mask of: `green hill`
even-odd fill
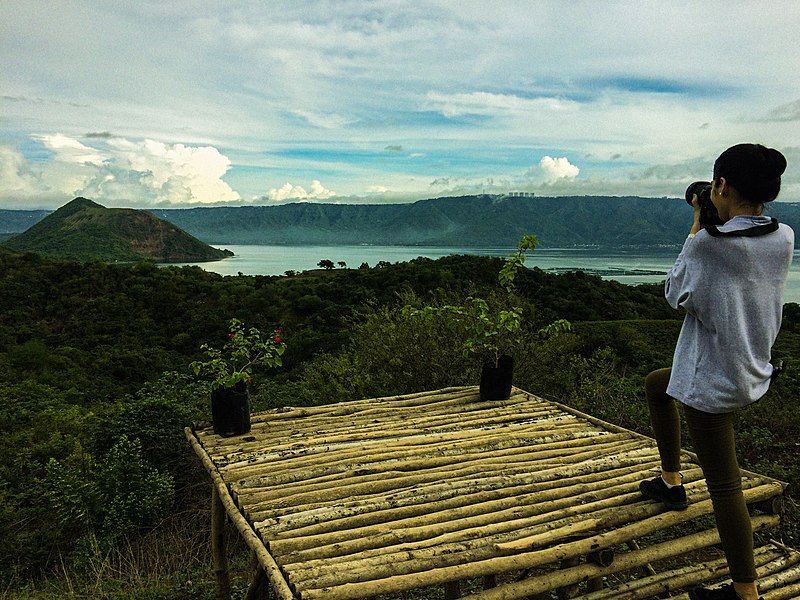
[[[158,218],[146,211],[127,209],[109,209],[88,199],[79,197],[73,200],[38,222],[22,233],[4,242],[5,247],[18,252],[30,252],[54,258],[82,261],[135,261],[150,259],[160,262],[192,262],[218,260],[233,255],[230,251],[213,248],[170,223]]]

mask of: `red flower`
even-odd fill
[[[280,337],[276,337],[275,340],[276,343],[280,343],[281,342],[281,338]]]

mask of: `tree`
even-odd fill
[[[324,269],[329,270],[333,269],[335,265],[334,265],[333,261],[326,259],[322,259],[324,260],[319,261],[318,265],[319,267]]]
[[[341,268],[346,268],[347,266],[346,262],[342,261],[340,261],[336,264]]]

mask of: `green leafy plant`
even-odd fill
[[[285,348],[281,329],[276,329],[270,336],[265,336],[255,327],[246,328],[243,322],[235,318],[230,321],[229,341],[220,349],[204,343],[201,347],[209,360],[192,362],[191,367],[195,375],[211,379],[212,390],[233,387],[240,383],[250,384],[253,367],[258,365],[277,367],[282,365],[282,358]]]
[[[533,251],[538,244],[534,235],[525,235],[520,240],[514,253],[507,256],[498,274],[498,280],[505,293],[504,303],[492,303],[482,298],[471,296],[466,298],[463,305],[427,306],[420,308],[409,306],[404,307],[406,314],[422,316],[427,319],[451,317],[463,327],[466,333],[463,349],[466,356],[476,354],[491,362],[496,366],[501,355],[508,353],[517,340],[517,335],[521,328],[523,319],[522,309],[518,304],[514,292],[516,275],[524,265],[527,252]],[[542,335],[550,336],[569,329],[569,322],[560,320],[539,331]]]

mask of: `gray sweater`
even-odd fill
[[[792,258],[795,232],[782,223],[777,231],[757,237],[713,237],[704,230],[687,239],[665,282],[665,295],[672,308],[684,308],[686,314],[674,355],[671,376],[667,391],[669,395],[694,408],[708,413],[726,413],[756,401],[768,390],[773,369],[770,360],[772,347],[781,325],[785,283]],[[738,216],[718,228],[722,232],[739,230],[769,223],[766,217]]]

